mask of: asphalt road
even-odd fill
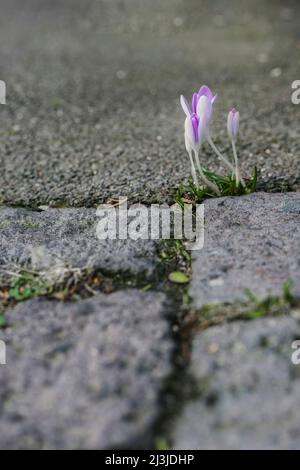
[[[273,191],[300,189],[300,107],[291,103],[291,83],[300,77],[299,63],[300,45],[299,23],[300,5],[297,1],[257,0],[163,0],[97,0],[2,0],[0,10],[0,78],[7,84],[7,105],[0,105],[0,201],[7,204],[34,206],[45,204],[56,206],[91,206],[115,196],[129,196],[130,201],[151,202],[172,202],[175,188],[190,172],[184,146],[182,130],[184,116],[180,108],[178,98],[181,92],[188,96],[204,82],[219,94],[213,126],[216,142],[225,150],[228,146],[225,123],[227,110],[234,105],[241,113],[239,149],[243,174],[249,174],[256,163],[262,172],[262,188]],[[219,164],[206,147],[202,155],[202,160],[218,170]]]

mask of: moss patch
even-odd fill
[[[292,290],[293,285],[292,282],[286,282],[282,288],[282,295],[278,296],[269,296],[259,300],[250,290],[246,291],[249,300],[245,302],[237,302],[233,304],[211,305],[207,305],[197,312],[193,311],[189,313],[190,321],[194,328],[199,329],[205,329],[209,327],[222,324],[228,322],[239,320],[252,320],[269,316],[273,317],[290,314],[292,310],[300,308],[300,300],[294,297]]]

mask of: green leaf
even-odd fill
[[[2,328],[6,327],[7,323],[5,318],[4,315],[0,315],[0,328]]]
[[[151,290],[152,286],[152,284],[148,284],[141,289],[145,292],[146,292],[150,290]]]
[[[251,290],[252,289],[246,288],[244,290],[245,295],[247,296],[249,300],[256,303],[258,302],[258,298],[256,296]]]
[[[294,284],[292,280],[289,280],[283,284],[282,288],[283,292],[283,299],[291,304],[293,304],[295,299],[294,298],[294,294],[293,296],[292,290],[294,286]]]
[[[157,437],[155,441],[154,447],[156,451],[170,450],[170,446],[166,438],[162,437]]]
[[[184,273],[179,271],[175,271],[169,274],[169,280],[174,283],[181,284],[185,284],[189,282],[190,280],[190,278]]]
[[[249,194],[255,191],[257,186],[258,174],[257,168],[255,166],[252,178],[246,179],[246,183],[245,187],[240,183],[237,187],[236,184],[235,176],[231,174],[227,176],[219,175],[203,167],[203,171],[207,179],[218,186],[220,192],[220,196],[240,196],[245,194]],[[178,189],[176,195],[176,200],[183,208],[183,198],[187,197],[194,203],[202,203],[207,198],[218,197],[210,191],[210,189],[204,186],[197,188],[190,177],[187,184],[181,184]]]
[[[27,300],[36,296],[40,295],[44,293],[48,290],[48,286],[44,283],[38,278],[29,273],[23,272],[22,276],[13,281],[9,290],[9,294],[12,299],[19,301]]]

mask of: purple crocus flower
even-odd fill
[[[192,112],[188,102],[182,94],[180,98],[181,104],[181,105],[186,115],[185,130],[185,134],[186,142],[188,139],[189,146],[193,149],[197,147],[199,143],[199,118],[196,113]]]
[[[192,103],[194,112],[197,113],[197,109],[198,103],[200,99],[202,96],[206,96],[207,98],[211,103],[213,105],[217,97],[217,95],[213,95],[213,94],[209,87],[205,85],[203,85],[200,89],[198,93],[194,93]]]
[[[185,141],[186,149],[189,155],[191,166],[191,170],[194,183],[198,188],[198,174],[203,183],[215,193],[220,195],[220,191],[217,185],[206,177],[199,159],[199,152],[202,145],[206,140],[217,155],[219,159],[225,163],[235,177],[237,188],[240,183],[245,187],[245,183],[240,175],[238,164],[238,159],[236,149],[236,142],[239,126],[239,112],[233,109],[229,112],[227,122],[227,128],[229,136],[231,140],[235,164],[234,166],[219,150],[213,142],[210,131],[210,123],[212,116],[214,103],[218,95],[214,95],[208,86],[203,85],[198,92],[193,94],[191,106],[185,97],[181,95],[180,99],[181,105],[186,115],[185,124]]]
[[[193,142],[193,147],[197,148],[204,143],[205,139],[206,131],[206,125],[208,121],[211,112],[209,109],[207,113],[207,106],[201,107],[201,112],[199,109],[199,105],[195,112],[193,103],[191,108],[186,98],[182,94],[180,98],[182,107],[187,117],[186,119],[190,121],[191,125],[185,125],[186,133],[186,138],[188,134],[190,143]],[[191,127],[193,130],[193,139],[191,139],[191,131]],[[186,129],[190,129],[189,133]]]
[[[192,106],[191,108],[186,98],[182,94],[180,99],[181,101],[181,105],[187,117],[191,120],[194,131],[194,144],[202,144],[205,140],[205,135],[206,125],[210,122],[212,115],[212,106],[216,99],[217,95],[214,96],[210,88],[205,85],[200,88],[199,93],[194,93],[192,100]],[[201,120],[201,125],[199,125]]]
[[[229,137],[231,140],[235,164],[235,172],[236,186],[238,187],[240,183],[245,187],[245,183],[242,177],[241,177],[239,168],[238,163],[238,158],[236,148],[236,140],[238,132],[239,126],[239,112],[234,109],[234,108],[229,112],[227,122],[227,128]]]
[[[197,166],[198,173],[205,185],[215,193],[219,195],[221,194],[217,185],[207,179],[200,164],[199,155],[199,151],[206,138],[208,131],[207,127],[211,118],[212,112],[212,103],[214,102],[215,98],[208,87],[204,86],[198,91],[200,92],[193,95],[192,106],[191,108],[186,98],[182,94],[180,98],[181,105],[186,115],[185,124],[185,143],[186,149],[189,155],[191,166],[191,171],[194,183],[198,188],[199,186],[198,177],[196,168]]]
[[[239,112],[237,111],[234,108],[229,112],[227,122],[227,127],[229,138],[232,140],[236,140],[237,134],[238,134],[239,124]]]

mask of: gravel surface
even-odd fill
[[[128,1],[88,0],[83,3],[79,0],[2,0],[1,5],[0,30],[1,79],[7,83],[7,104],[0,109],[0,199],[7,203],[37,206],[41,204],[79,206],[91,206],[112,196],[129,196],[131,201],[148,202],[173,201],[174,190],[189,173],[189,163],[185,152],[182,131],[184,116],[177,100],[181,92],[188,96],[203,83],[210,85],[219,95],[213,128],[217,143],[224,149],[228,148],[225,121],[229,107],[236,106],[241,112],[241,138],[238,146],[244,174],[251,174],[255,163],[262,172],[262,187],[272,190],[299,189],[300,107],[291,103],[291,82],[299,78],[298,62],[300,42],[299,27],[300,4],[296,1],[260,0],[225,0],[219,3],[208,0],[132,0]],[[219,164],[205,146],[202,157],[204,162],[218,170]]]

